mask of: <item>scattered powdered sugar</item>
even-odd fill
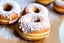
[[[58,20],[58,15],[50,14],[49,17],[49,19],[53,21],[54,20]]]
[[[0,25],[0,37],[3,37],[5,39],[9,39],[15,41],[19,41],[19,38],[14,34],[14,30],[10,29],[9,29],[6,27],[1,27]]]

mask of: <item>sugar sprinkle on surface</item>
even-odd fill
[[[8,28],[3,26],[2,28],[0,25],[0,37],[3,37],[5,39],[9,39],[15,41],[19,41],[19,37],[18,37],[14,34],[14,30],[10,29],[8,29]]]

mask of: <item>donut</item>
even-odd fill
[[[21,10],[20,6],[14,1],[10,0],[5,0],[7,1],[1,0],[0,3],[0,24],[7,24],[5,25],[10,24],[11,24],[17,21],[21,14],[20,15]]]
[[[27,14],[21,17],[18,22],[18,28],[16,30],[21,37],[27,40],[34,41],[35,41],[39,40],[48,36],[50,31],[50,23],[48,17],[44,16],[42,16],[39,14],[34,13],[30,13],[28,14]]]
[[[53,7],[55,11],[61,14],[64,14],[64,0],[55,0],[53,4]]]
[[[44,7],[44,6],[37,3],[33,3],[31,4],[30,4],[24,9],[23,14],[24,15],[28,13],[33,13],[40,14],[40,12],[42,16],[43,15],[48,16],[48,12],[47,8]]]
[[[36,0],[36,2],[46,6],[52,3],[54,0]]]

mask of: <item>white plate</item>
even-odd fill
[[[60,27],[59,32],[60,38],[62,43],[64,43],[64,21],[63,21]]]

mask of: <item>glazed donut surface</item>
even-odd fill
[[[46,6],[52,3],[54,0],[36,0],[36,2]]]

